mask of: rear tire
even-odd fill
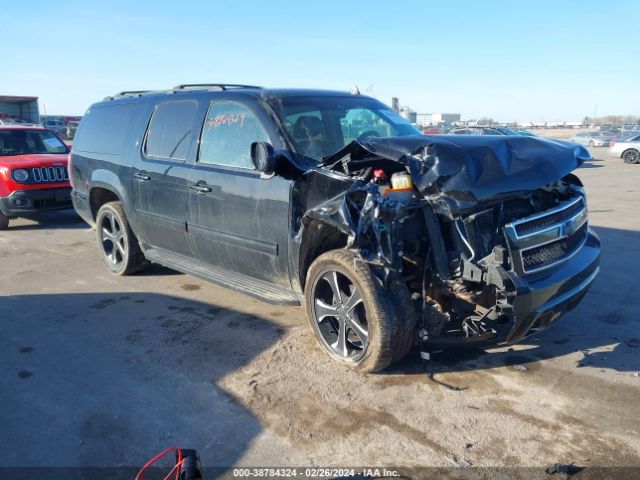
[[[635,164],[640,163],[640,152],[634,149],[630,149],[623,152],[622,157],[624,163],[629,164]]]
[[[9,217],[7,217],[4,213],[0,212],[0,230],[4,230],[8,229],[9,225]]]
[[[305,303],[307,318],[318,342],[324,351],[340,363],[356,371],[369,373],[379,371],[402,358],[412,346],[415,332],[415,323],[407,286],[398,281],[389,289],[384,289],[372,273],[368,264],[354,252],[340,249],[324,253],[313,262],[308,271],[305,286]]]
[[[127,220],[121,202],[117,201],[104,204],[99,210],[96,219],[96,227],[98,247],[104,262],[111,272],[117,275],[128,275],[143,269],[149,265]]]

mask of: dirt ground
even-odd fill
[[[20,219],[0,235],[0,366],[0,440],[7,447],[0,449],[0,466],[81,466],[138,465],[171,444],[198,449],[205,465],[296,466],[452,466],[463,460],[475,466],[546,466],[557,462],[593,466],[640,466],[640,298],[636,274],[640,269],[640,167],[606,157],[605,149],[595,149],[595,159],[577,172],[587,186],[591,225],[603,240],[602,271],[583,303],[548,331],[519,346],[483,352],[437,354],[432,362],[420,360],[417,351],[392,369],[377,375],[359,375],[336,365],[317,348],[300,308],[273,306],[161,267],[127,278],[111,277],[98,256],[93,232],[70,212],[47,215],[38,221]]]

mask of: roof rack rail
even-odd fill
[[[151,92],[151,90],[134,90],[132,91],[125,91],[119,92],[116,96],[134,95],[138,95],[146,93]]]
[[[247,88],[260,89],[263,87],[251,85],[233,84],[207,83],[200,84],[182,84],[177,86],[172,89],[175,90],[179,90],[192,89],[213,87],[217,87],[223,90],[233,89],[238,88]]]
[[[138,96],[147,93],[152,92],[152,90],[135,90],[133,91],[122,91],[114,95],[109,96],[105,97],[105,100],[113,100],[113,99],[125,96]]]

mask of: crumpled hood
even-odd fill
[[[322,166],[350,159],[363,159],[369,157],[380,157],[404,163],[411,174],[418,190],[428,198],[437,201],[439,197],[447,201],[451,210],[462,210],[473,207],[477,203],[507,196],[518,192],[535,190],[562,178],[591,158],[588,150],[577,144],[534,137],[518,136],[488,136],[454,135],[432,136],[416,135],[401,137],[377,138],[364,142],[354,141],[322,162]]]

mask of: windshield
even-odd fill
[[[50,132],[43,130],[26,130],[0,130],[0,155],[8,156],[11,155],[36,154],[60,154],[68,152],[67,147],[54,135]]]
[[[513,130],[509,128],[504,127],[500,127],[498,130],[504,134],[513,136],[520,135],[520,133]]]
[[[372,137],[380,137],[420,135],[419,131],[392,109],[372,98],[356,96],[351,97],[337,96],[316,96],[314,97],[284,97],[271,102],[285,127],[298,152],[315,160],[319,160],[336,152],[354,140],[365,140]]]

